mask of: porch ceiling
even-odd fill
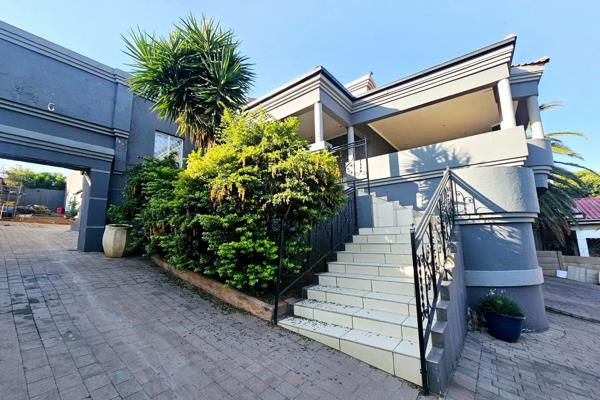
[[[312,107],[304,110],[296,115],[299,121],[299,136],[309,140],[310,143],[314,142],[315,131],[314,122],[314,111]],[[323,109],[323,116],[324,138],[326,140],[334,138],[346,133],[346,127],[329,113],[327,109]]]
[[[492,87],[402,113],[367,124],[399,150],[403,150],[491,131],[493,126],[497,125],[500,121],[500,116]]]

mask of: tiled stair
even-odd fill
[[[410,228],[419,215],[410,208],[401,206],[382,197],[372,196],[374,228],[361,228],[358,235],[354,235],[351,243],[347,243],[344,250],[337,252],[337,261],[328,262],[328,272],[318,274],[318,284],[304,288],[306,299],[293,303],[293,315],[279,321],[280,326],[321,342],[385,371],[417,384],[421,384],[417,323],[414,293],[412,258],[410,239]]]

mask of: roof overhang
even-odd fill
[[[499,80],[509,77],[516,41],[516,36],[511,36],[501,41],[379,87],[370,86],[368,92],[358,95],[352,93],[353,84],[371,82],[371,74],[352,82],[351,88],[342,84],[326,69],[319,66],[303,75],[248,103],[244,110],[263,108],[275,118],[279,119],[294,115],[306,114],[316,102],[321,102],[325,112],[345,126],[364,126],[411,111],[480,91],[489,93]],[[497,108],[492,98],[493,108],[495,113]],[[483,132],[490,130],[488,126]]]

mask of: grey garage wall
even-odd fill
[[[0,141],[0,157],[9,159],[56,166],[83,171],[88,178],[82,202],[80,235],[78,249],[88,251],[100,251],[107,206],[121,201],[125,172],[131,166],[140,162],[142,156],[153,156],[155,132],[177,135],[177,128],[172,122],[160,120],[151,110],[152,103],[133,94],[129,89],[125,72],[107,66],[5,23],[0,22]],[[186,140],[183,154],[190,152],[191,146]]]

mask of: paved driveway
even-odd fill
[[[557,311],[581,316],[583,319],[552,312],[547,313],[551,329],[542,333],[523,333],[519,342],[512,344],[499,341],[482,332],[468,332],[465,344],[453,381],[448,390],[447,399],[555,399],[559,400],[578,399],[600,399],[600,324],[589,319],[600,319],[600,286],[553,278],[545,278],[544,293],[546,306]]]
[[[74,252],[76,235],[65,227],[0,221],[0,383],[0,399],[107,399],[116,398],[139,399],[383,399],[415,399],[419,393],[411,385],[320,344],[272,326],[254,317],[231,309],[171,279],[159,269],[140,259],[107,259],[102,254]]]

